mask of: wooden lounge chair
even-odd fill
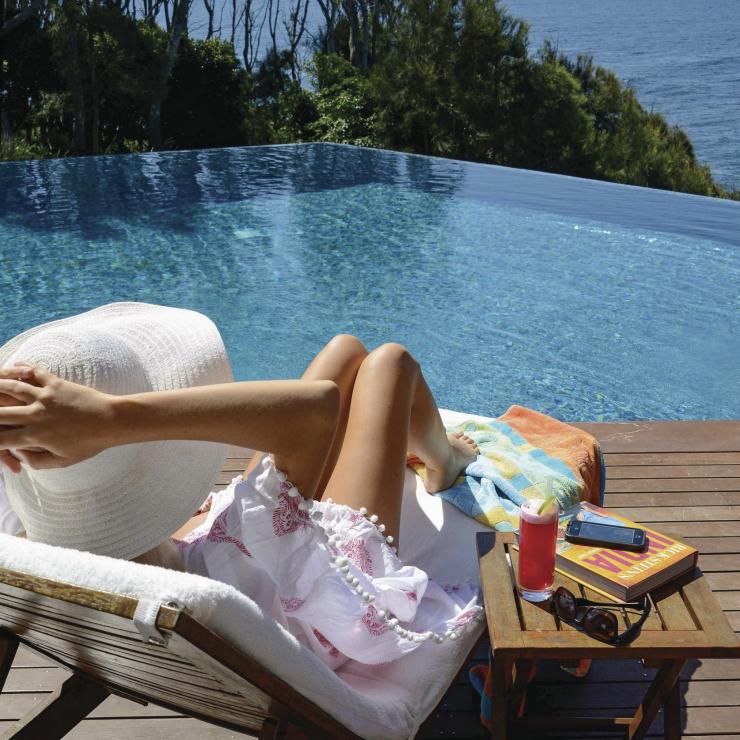
[[[261,737],[365,738],[410,738],[443,697],[485,630],[482,619],[468,625],[460,639],[440,645],[428,644],[393,663],[371,667],[354,664],[344,677],[328,668],[249,599],[227,585],[190,574],[73,551],[0,534],[0,688],[4,683],[20,642],[74,671],[71,677],[43,703],[9,729],[4,737],[51,739],[63,736],[112,693],[142,703],[153,703],[181,713]],[[402,555],[423,567],[441,583],[479,577],[474,533],[485,528],[441,500],[426,494],[420,481],[409,470],[404,493],[402,521]]]
[[[239,651],[176,605],[156,605],[153,620],[140,621],[142,603],[132,598],[74,586],[0,568],[0,621],[3,631],[0,653],[0,679],[5,682],[19,642],[25,643],[73,670],[73,675],[39,707],[14,725],[5,737],[50,739],[63,736],[112,693],[143,703],[153,702],[232,729],[251,731],[261,738],[281,737],[288,727],[302,728],[315,737],[357,738],[352,732],[264,666]]]
[[[220,635],[177,603],[164,603],[84,587],[15,570],[0,568],[0,690],[5,682],[19,644],[25,644],[72,670],[74,674],[45,701],[11,727],[3,737],[50,739],[63,736],[112,693],[143,704],[152,703],[229,728],[254,733],[261,738],[306,737],[297,730],[317,738],[354,738],[361,737],[336,716],[272,670],[271,666]],[[435,698],[412,723],[414,730],[434,708],[461,667],[483,631],[483,621],[460,642],[449,664],[442,663],[443,681],[434,671],[430,694]],[[275,639],[274,629],[268,636],[253,632],[254,641]],[[122,563],[144,571],[145,578],[153,567]],[[39,546],[19,539],[18,546]],[[379,723],[379,737],[386,736]],[[334,696],[325,697],[330,706]],[[88,559],[96,556],[77,554]]]

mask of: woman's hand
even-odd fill
[[[110,396],[85,386],[66,381],[41,368],[20,364],[15,367],[0,369],[0,460],[16,473],[20,471],[19,459],[35,469],[65,467],[89,458],[114,444],[111,435],[112,410]]]

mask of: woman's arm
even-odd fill
[[[156,440],[188,439],[226,443],[265,450],[287,460],[297,454],[313,456],[313,468],[322,469],[326,452],[335,432],[339,400],[338,390],[334,382],[293,380],[241,382],[121,396],[105,394],[88,387],[65,381],[42,369],[23,366],[0,370],[0,392],[17,400],[18,405],[0,407],[0,424],[11,428],[0,429],[0,450],[14,449],[30,466],[39,468],[62,467],[84,460],[112,446]],[[305,476],[299,471],[295,481]]]

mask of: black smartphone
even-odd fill
[[[644,549],[647,543],[647,538],[645,530],[641,529],[588,522],[572,519],[566,528],[565,539],[576,544],[584,544],[639,551]]]

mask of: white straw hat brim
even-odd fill
[[[24,464],[21,474],[5,473],[8,497],[30,539],[122,558],[133,558],[160,544],[192,516],[208,494],[226,458],[227,445],[202,441],[175,440],[118,446],[81,463],[57,470],[34,470]],[[106,393],[127,385],[112,372],[113,380],[104,378],[106,367],[94,368],[94,359],[76,362],[76,370],[58,365],[58,358],[68,356],[58,348],[59,338],[93,335],[110,339],[141,372],[138,387],[118,392],[158,391],[229,382],[233,376],[220,333],[210,319],[195,311],[138,303],[113,303],[76,316],[54,321],[23,332],[0,348],[0,368],[24,359],[47,367],[62,377],[98,387],[107,382]],[[88,365],[92,367],[93,383],[73,376]],[[24,357],[24,348],[34,347],[33,357]]]

